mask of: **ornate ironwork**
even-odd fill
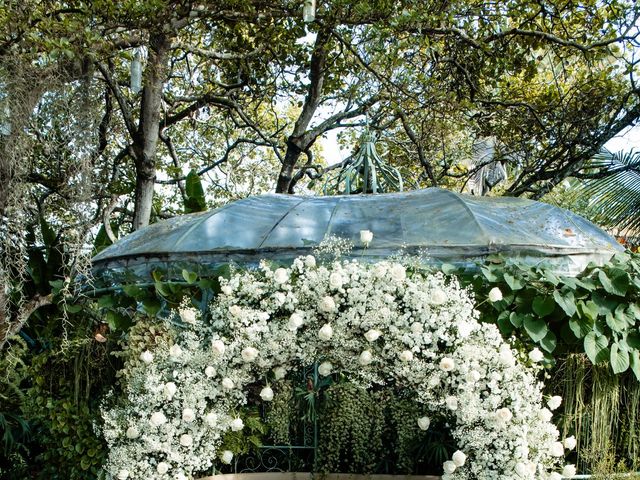
[[[322,381],[318,373],[318,364],[316,363],[310,366],[302,368],[294,378],[300,398],[300,411],[296,412],[296,416],[300,420],[290,426],[291,445],[264,445],[252,453],[236,458],[234,465],[234,473],[257,472],[311,471],[314,465],[319,437],[318,417],[315,411],[317,404],[317,396],[322,385]]]
[[[376,150],[374,134],[367,131],[362,137],[360,147],[352,159],[340,169],[335,177],[328,178],[324,186],[324,194],[386,193],[403,191],[403,179],[398,169],[389,165],[381,159]]]

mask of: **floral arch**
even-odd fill
[[[291,267],[273,269],[264,263],[259,270],[237,273],[221,281],[221,293],[203,316],[186,306],[173,316],[182,320],[184,329],[166,328],[165,333],[153,332],[155,346],[136,353],[123,370],[123,395],[106,400],[103,410],[104,434],[111,450],[106,469],[116,479],[184,480],[196,477],[218,461],[230,463],[233,452],[220,450],[221,438],[227,429],[241,430],[244,426],[235,409],[247,402],[247,385],[262,382],[261,400],[267,402],[273,399],[272,385],[292,370],[318,362],[321,376],[340,371],[360,385],[385,384],[412,390],[426,414],[415,420],[421,429],[429,429],[429,416],[442,415],[448,419],[459,450],[443,466],[443,479],[544,479],[557,480],[575,473],[571,466],[562,467],[565,445],[558,440],[558,430],[551,422],[552,412],[545,407],[536,352],[525,356],[506,343],[495,326],[478,323],[473,298],[453,279],[440,274],[427,275],[386,260],[373,265],[348,260],[318,266],[313,255],[296,259]],[[554,407],[559,401],[554,398],[547,406]]]

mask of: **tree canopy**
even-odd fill
[[[460,189],[481,165],[469,165],[474,140],[493,137],[510,174],[504,194],[540,197],[569,175],[575,175],[606,142],[640,116],[640,90],[636,82],[640,7],[633,0],[594,1],[501,1],[333,0],[319,2],[312,22],[303,21],[303,1],[265,0],[200,2],[171,0],[8,1],[0,9],[0,215],[5,236],[1,273],[9,285],[22,285],[25,268],[15,263],[30,243],[43,244],[42,219],[73,248],[65,254],[74,259],[87,235],[98,230],[111,241],[120,233],[143,227],[155,219],[267,190],[289,193],[309,187],[308,181],[321,176],[335,159],[325,158],[318,139],[339,128],[347,142],[366,124],[377,134],[389,163],[402,169],[415,186],[442,185]],[[5,322],[17,322],[17,297],[1,293]],[[32,240],[24,235],[29,229],[37,232]]]

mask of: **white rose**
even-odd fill
[[[563,478],[563,477],[560,473],[554,472],[553,472],[549,474],[548,479],[549,480],[562,480]]]
[[[171,466],[167,463],[165,462],[161,462],[157,465],[156,469],[159,474],[166,474],[168,471],[170,467]]]
[[[435,305],[440,305],[445,303],[448,299],[447,295],[444,291],[440,289],[435,289],[431,294],[430,299],[430,303],[431,303]]]
[[[315,257],[311,255],[307,255],[305,258],[304,263],[306,267],[310,268],[314,268],[316,265],[316,261]]]
[[[399,353],[399,357],[402,361],[407,362],[413,360],[413,353],[409,350],[405,350]]]
[[[531,475],[535,475],[536,471],[537,468],[535,463],[530,461],[526,464],[526,466],[528,471]]]
[[[450,474],[454,473],[457,467],[453,461],[446,461],[445,463],[444,461],[443,467],[444,473],[449,474]]]
[[[365,339],[369,342],[373,342],[378,339],[381,335],[382,334],[379,330],[373,329],[368,330],[364,335]]]
[[[453,396],[447,396],[445,399],[445,403],[448,409],[452,410],[456,410],[458,407],[458,401],[457,397]]]
[[[474,383],[478,382],[481,378],[481,374],[475,370],[471,370],[465,375],[465,379],[470,383]]]
[[[368,246],[371,242],[373,238],[373,234],[371,231],[367,230],[361,230],[360,233],[360,241],[366,246]]]
[[[544,422],[550,422],[552,418],[553,415],[551,411],[545,408],[544,408],[539,411],[537,417],[538,415],[539,420],[540,420]]]
[[[336,308],[336,305],[334,299],[330,296],[324,296],[320,301],[319,307],[318,307],[320,311],[327,313],[333,312]]]
[[[549,451],[551,456],[558,457],[563,457],[564,455],[564,447],[562,443],[560,442],[555,442],[551,444],[550,449]]]
[[[217,425],[218,421],[218,416],[214,412],[210,412],[205,415],[204,420],[206,424],[210,427],[214,427]]]
[[[182,414],[182,420],[187,423],[192,423],[195,419],[195,412],[190,408],[184,408]]]
[[[163,412],[159,411],[160,412],[155,412],[151,415],[150,419],[150,423],[154,426],[158,427],[166,423],[167,419]]]
[[[193,438],[188,434],[183,434],[182,436],[181,434],[179,441],[182,446],[186,447],[190,447],[193,443]]]
[[[241,352],[241,356],[244,362],[249,363],[254,361],[258,356],[259,352],[256,348],[252,347],[245,347]]]
[[[175,475],[174,480],[188,480],[186,476],[181,472],[180,472]]]
[[[134,439],[138,438],[140,434],[138,429],[134,426],[130,426],[126,431],[126,437],[130,439]]]
[[[333,330],[330,324],[328,323],[322,326],[318,332],[318,337],[322,340],[326,341],[330,339],[331,338],[333,334]]]
[[[399,283],[404,281],[406,278],[406,272],[405,267],[399,264],[393,264],[390,269],[390,275],[393,280]]]
[[[423,324],[418,322],[413,322],[410,328],[413,334],[422,334],[424,331],[424,326]]]
[[[506,367],[512,367],[515,365],[516,361],[511,351],[507,350],[501,350],[499,353],[499,360],[502,365]]]
[[[230,464],[233,458],[233,452],[229,451],[230,450],[226,450],[222,452],[221,459],[222,463],[226,464]]]
[[[529,352],[528,356],[531,361],[535,363],[541,362],[544,358],[544,354],[537,348],[535,348]]]
[[[440,369],[446,372],[450,372],[451,371],[455,368],[455,364],[454,360],[448,357],[443,357],[445,358],[442,358],[439,364]]]
[[[502,422],[506,423],[510,421],[513,417],[513,415],[511,411],[507,408],[500,408],[502,409],[498,409],[495,413],[497,419]]]
[[[169,352],[170,357],[173,359],[178,359],[182,354],[183,353],[181,348],[178,344],[174,344],[176,345],[171,346]]]
[[[374,268],[374,276],[379,279],[380,279],[386,276],[388,269],[386,264],[377,264]]]
[[[284,367],[280,366],[273,369],[274,375],[276,380],[279,380],[285,377],[286,375],[286,370]]]
[[[358,361],[360,365],[365,366],[371,363],[373,359],[371,352],[369,350],[365,350],[361,352],[359,356]]]
[[[428,429],[430,425],[430,418],[425,416],[424,416],[417,419],[417,423],[419,428],[424,431],[428,430]]]
[[[329,277],[329,286],[333,289],[339,289],[343,286],[344,282],[344,280],[342,276],[339,272],[333,272]]]
[[[518,476],[522,477],[526,477],[527,475],[527,469],[525,464],[521,462],[518,462],[515,466],[515,472]]]
[[[118,480],[127,480],[129,477],[129,471],[125,469],[123,469],[118,472],[117,477]]]
[[[274,281],[279,284],[283,284],[287,282],[289,278],[289,274],[287,270],[283,268],[279,268],[275,270],[274,275]]]
[[[216,373],[216,369],[212,366],[207,366],[205,369],[205,375],[209,378],[211,378],[215,376],[217,372]]]
[[[493,287],[490,291],[488,295],[489,300],[493,303],[499,301],[503,299],[503,295],[501,291],[498,287]]]
[[[452,460],[456,467],[461,467],[465,464],[467,456],[462,451],[458,450],[452,455]]]
[[[226,295],[228,296],[232,295],[233,291],[232,287],[228,285],[223,285],[221,288],[221,292]]]
[[[577,441],[575,437],[576,436],[571,436],[564,439],[563,444],[565,448],[569,450],[573,450],[577,445]]]
[[[264,401],[272,401],[274,397],[274,392],[268,385],[261,390],[260,395],[261,399]]]
[[[224,354],[226,348],[224,343],[221,339],[216,339],[212,341],[211,346],[213,352],[218,356],[220,356]]]
[[[163,393],[165,398],[170,401],[173,397],[177,391],[177,387],[175,383],[171,382],[169,382],[164,385],[163,389]]]
[[[187,308],[185,309],[181,309],[179,310],[179,314],[183,322],[187,323],[188,324],[195,324],[196,322],[196,318],[197,314],[194,308]]]
[[[153,354],[148,350],[145,350],[145,351],[141,353],[139,358],[146,364],[149,364],[153,362],[153,358],[154,358]]]
[[[577,472],[576,469],[575,465],[571,464],[567,464],[569,465],[565,465],[562,471],[562,476],[569,479],[575,477]]]
[[[562,397],[558,396],[553,396],[548,400],[547,404],[550,410],[555,410],[561,405],[562,401]]]
[[[318,373],[322,376],[327,376],[331,374],[332,373],[333,365],[329,362],[324,362],[318,366]]]
[[[221,383],[223,388],[227,390],[230,390],[234,388],[234,383],[230,378],[226,377],[224,378],[223,378]]]
[[[232,420],[231,420],[230,424],[229,424],[232,431],[240,431],[244,428],[244,424],[241,418],[236,418]]]
[[[295,331],[296,330],[302,326],[304,322],[302,315],[296,312],[295,312],[291,314],[291,315],[288,322],[288,326],[291,331]]]

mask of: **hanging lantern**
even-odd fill
[[[316,0],[305,0],[303,8],[303,21],[306,23],[310,23],[314,21],[316,17]]]
[[[141,56],[139,51],[136,51],[134,58],[131,64],[130,75],[130,87],[133,93],[135,94],[139,93],[142,87],[142,71]]]

